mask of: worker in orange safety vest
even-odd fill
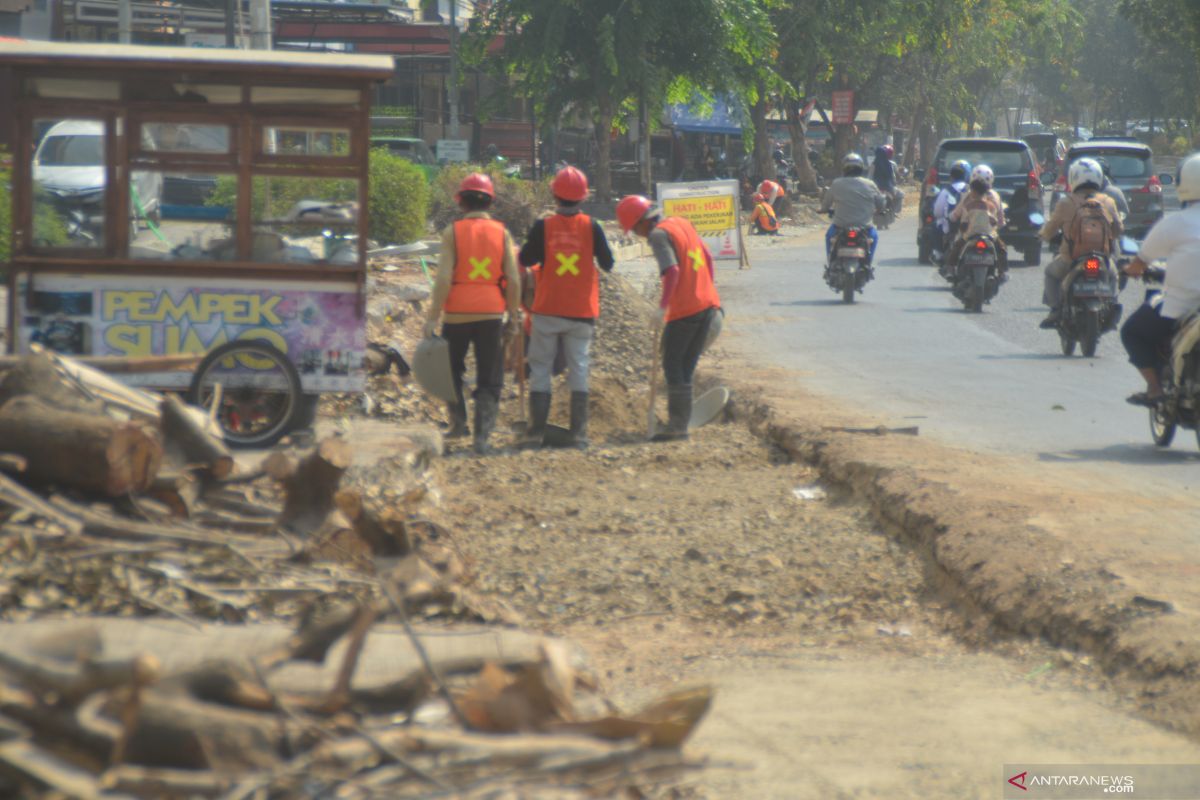
[[[668,390],[668,424],[666,429],[653,438],[657,441],[687,438],[692,408],[692,383],[695,370],[715,315],[720,311],[720,298],[715,286],[714,262],[711,253],[691,223],[682,217],[665,217],[645,196],[631,195],[622,199],[615,208],[620,227],[647,239],[658,264],[662,283],[662,293],[659,305],[665,326],[662,332],[662,362]]]
[[[587,446],[590,350],[596,320],[599,315],[599,270],[612,271],[614,259],[602,229],[596,221],[578,209],[589,192],[586,176],[575,167],[566,166],[557,173],[550,186],[557,205],[556,213],[533,224],[518,257],[522,267],[541,266],[536,276],[528,276],[534,283],[531,336],[529,351],[530,379],[529,411],[530,421],[522,446],[535,448],[542,446],[551,405],[551,378],[556,355],[560,350],[565,354],[570,391],[570,442],[581,449]]]
[[[464,216],[443,230],[438,270],[434,283],[424,333],[426,337],[434,335],[439,319],[443,317],[442,334],[449,346],[450,366],[457,400],[449,407],[451,422],[447,437],[466,435],[466,405],[462,386],[468,349],[473,347],[476,364],[476,387],[474,393],[474,451],[481,455],[492,452],[488,440],[495,426],[504,372],[505,311],[508,315],[508,335],[517,336],[519,323],[520,277],[514,256],[515,246],[503,223],[486,213],[494,201],[495,191],[491,180],[486,174],[474,173],[463,179],[455,197]]]

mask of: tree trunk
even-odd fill
[[[603,202],[612,200],[611,168],[610,164],[611,150],[611,130],[615,114],[613,101],[608,96],[602,96],[598,101],[595,128],[597,147],[596,188],[597,199]]]
[[[161,445],[152,431],[139,424],[118,421],[103,415],[84,414],[52,408],[31,396],[21,396],[8,401],[0,410],[0,439],[6,451],[23,456],[28,462],[23,478],[34,483],[56,484],[114,497],[140,492],[149,487],[157,474],[163,454]]]
[[[918,102],[914,110],[911,125],[909,138],[906,147],[903,163],[911,167],[915,164],[916,154],[916,145],[920,140],[922,160],[926,156],[923,137],[919,139],[924,123],[924,102]]]
[[[797,101],[790,101],[788,111],[788,124],[792,145],[792,155],[796,165],[800,190],[806,192],[816,192],[818,188],[816,172],[809,158],[807,140],[806,142],[807,122],[801,113],[803,106]]]
[[[331,513],[336,512],[335,497],[341,477],[352,461],[352,448],[345,439],[331,438],[320,442],[317,447],[296,465],[283,453],[272,454],[264,463],[264,470],[284,487],[286,500],[277,522],[292,531],[309,537],[320,531]]]
[[[768,108],[768,103],[765,84],[760,82],[757,88],[758,98],[751,108],[751,121],[754,127],[754,165],[758,180],[775,178],[775,172],[766,124]]]

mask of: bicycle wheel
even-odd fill
[[[220,404],[214,415],[222,429],[226,441],[231,447],[246,448],[268,447],[276,443],[291,430],[301,402],[302,391],[299,375],[287,356],[266,341],[240,340],[224,344],[210,351],[197,367],[188,391],[188,401],[208,410],[216,398]]]

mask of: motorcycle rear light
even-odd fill
[[[975,248],[979,251],[983,251],[987,249],[987,243],[982,239],[976,241]]]
[[[857,231],[852,230],[848,232],[847,237],[850,239],[856,239],[857,237]]]
[[[1099,272],[1100,268],[1100,260],[1096,258],[1090,258],[1085,261],[1084,267],[1085,271],[1090,273]]]

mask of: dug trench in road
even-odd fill
[[[1018,269],[983,316],[962,314],[933,269],[916,264],[912,219],[882,236],[875,281],[853,309],[843,308],[820,284],[819,232],[781,246],[751,248],[752,271],[723,270],[717,278],[730,312],[726,347],[738,364],[721,375],[744,400],[739,411],[758,431],[870,505],[876,520],[914,544],[956,590],[1002,629],[1037,637],[1095,660],[1142,715],[1195,735],[1200,732],[1200,589],[1200,505],[1186,491],[1195,482],[1193,442],[1159,453],[1148,443],[1143,416],[1124,407],[1119,390],[1136,377],[1111,338],[1102,360],[1064,359],[1053,340],[1029,341],[1024,327],[1036,328],[1041,269]],[[920,438],[837,433],[836,428],[877,426],[921,426]],[[1095,436],[1090,451],[1077,442]]]
[[[717,703],[686,752],[710,761],[710,767],[685,779],[685,797],[821,798],[838,796],[995,797],[1001,764],[1016,762],[1124,763],[1155,760],[1196,761],[1198,745],[1131,716],[1136,708],[1116,694],[1094,660],[1011,635],[976,608],[922,551],[877,528],[870,513],[847,492],[824,497],[817,471],[738,423],[715,424],[694,432],[687,442],[649,445],[641,437],[645,385],[615,362],[596,377],[591,450],[508,451],[488,459],[451,455],[433,464],[442,501],[436,513],[476,578],[475,589],[505,598],[530,626],[568,636],[584,646],[606,692],[629,707],[671,682],[713,681],[718,686]],[[701,362],[701,382],[741,370],[719,347]]]

